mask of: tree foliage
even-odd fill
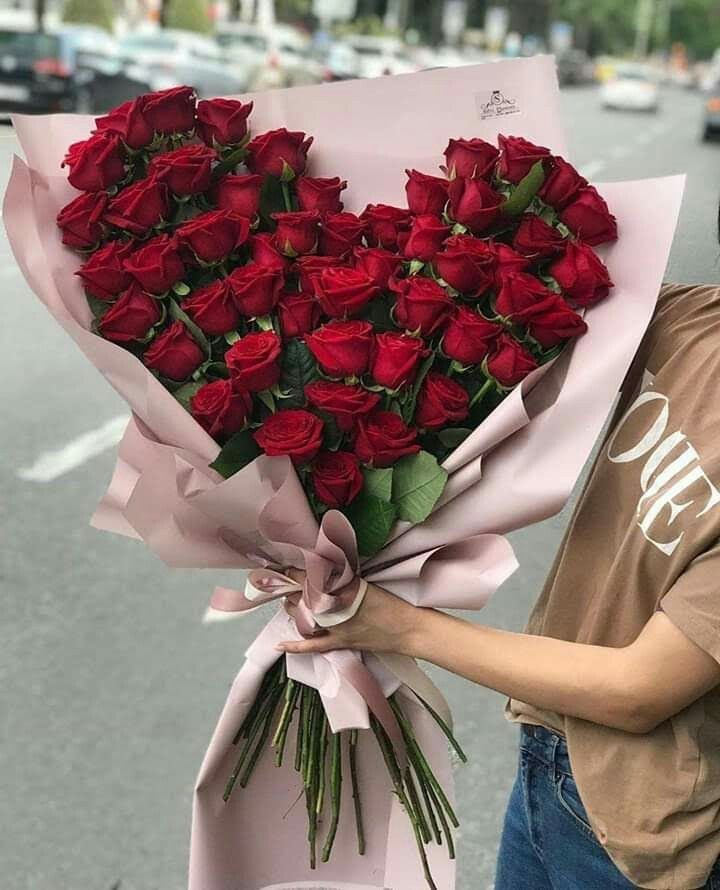
[[[163,22],[166,27],[170,28],[204,33],[208,33],[212,27],[207,0],[165,0],[163,11]]]
[[[67,23],[92,25],[103,28],[109,32],[113,31],[114,11],[112,0],[65,0],[62,12],[62,20]]]

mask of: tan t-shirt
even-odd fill
[[[653,320],[625,382],[620,404],[570,523],[548,579],[526,627],[526,632],[589,644],[619,647],[632,643],[656,609],[662,609],[682,632],[720,662],[720,288],[714,286],[665,286]],[[635,885],[656,890],[686,890],[703,886],[720,850],[720,686],[647,734],[634,734],[542,710],[512,699],[506,705],[509,720],[542,724],[566,735],[572,769],[593,829],[615,864]]]

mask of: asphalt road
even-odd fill
[[[213,584],[232,580],[206,571],[168,571],[140,544],[90,530],[87,521],[112,472],[113,449],[102,450],[126,408],[34,298],[16,270],[4,234],[0,238],[0,377],[4,385],[0,426],[0,714],[0,858],[1,890],[181,890],[185,885],[191,789],[208,738],[245,647],[265,618],[257,613],[241,622],[203,627],[199,621]],[[593,89],[578,89],[564,95],[565,117],[572,138],[572,159],[595,181],[645,177],[688,171],[688,189],[668,275],[673,280],[714,281],[720,276],[715,235],[716,205],[720,188],[720,146],[699,143],[701,98],[695,94],[668,91],[660,114],[651,116],[602,112]],[[502,697],[431,668],[454,709],[458,734],[471,758],[457,773],[461,832],[459,890],[490,890],[502,815],[516,762],[516,730],[504,722]],[[540,587],[568,514],[513,536],[522,567],[479,616],[488,624],[519,630]],[[91,444],[101,453],[57,477],[59,457],[42,458],[105,424]],[[0,136],[0,180],[7,176],[16,141],[7,128]]]

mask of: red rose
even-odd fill
[[[267,268],[285,272],[290,266],[290,261],[276,250],[273,241],[273,236],[269,233],[259,233],[252,236],[249,240],[249,244],[252,261]]]
[[[195,258],[206,263],[218,262],[225,259],[247,240],[249,232],[249,220],[227,210],[216,210],[203,213],[180,226],[175,233],[179,243],[191,251]]]
[[[155,155],[148,166],[148,173],[166,184],[173,194],[183,196],[202,193],[210,187],[212,176],[212,164],[218,158],[215,151],[203,145],[189,145]]]
[[[558,283],[565,294],[578,306],[590,306],[605,298],[613,285],[607,268],[591,247],[581,242],[568,241],[564,255],[556,259],[549,267],[549,273]]]
[[[339,194],[347,187],[347,182],[337,177],[328,178],[301,176],[295,181],[295,188],[299,209],[303,211],[311,211],[316,210],[322,213],[338,213],[344,208]]]
[[[445,151],[446,165],[449,177],[453,179],[457,177],[466,178],[485,178],[490,176],[499,156],[499,151],[495,146],[479,138],[467,139],[450,139]]]
[[[420,362],[428,353],[423,340],[401,333],[391,331],[376,334],[372,352],[370,372],[376,383],[390,390],[397,390],[401,387],[414,381]]]
[[[408,180],[405,187],[407,196],[408,207],[411,213],[416,216],[425,215],[441,216],[448,199],[448,183],[446,179],[422,173],[416,170],[406,170]]]
[[[404,456],[417,453],[421,450],[416,441],[417,431],[407,426],[399,415],[390,411],[376,411],[358,420],[358,431],[353,448],[361,462],[382,468],[390,466]]]
[[[164,183],[152,178],[140,180],[124,189],[109,202],[105,215],[107,222],[134,235],[142,235],[168,217],[170,205],[168,188]]]
[[[61,166],[69,166],[68,182],[81,191],[93,192],[106,190],[121,181],[126,175],[122,146],[118,137],[110,133],[99,133],[83,141],[71,144]]]
[[[160,321],[162,313],[160,305],[157,300],[144,293],[138,285],[131,285],[113,305],[107,310],[98,323],[98,328],[103,337],[117,343],[125,343],[145,338],[152,327]]]
[[[179,321],[175,321],[164,331],[156,337],[144,354],[143,359],[146,365],[160,374],[173,380],[180,381],[187,379],[205,360],[205,355],[184,324]]]
[[[253,263],[236,268],[227,279],[236,305],[241,314],[246,317],[255,317],[269,315],[277,304],[284,281],[284,276],[280,271],[268,269],[257,264]]]
[[[538,194],[543,201],[558,210],[566,206],[575,196],[580,189],[588,185],[587,180],[579,174],[573,166],[560,156],[553,156],[551,168]]]
[[[146,242],[125,261],[125,268],[146,292],[158,294],[167,292],[172,286],[183,278],[185,268],[179,252],[177,243],[173,237],[163,234],[155,237]]]
[[[321,255],[338,257],[349,252],[354,247],[361,243],[366,227],[366,223],[354,214],[347,212],[326,214],[320,228],[319,251]]]
[[[320,217],[318,211],[299,211],[297,212],[273,213],[272,217],[277,223],[277,228],[274,235],[274,243],[278,250],[287,256],[294,257],[301,254],[309,254],[316,250],[318,243],[318,230]]]
[[[449,187],[450,206],[448,211],[451,218],[465,226],[476,234],[486,231],[496,220],[500,215],[500,208],[504,201],[503,196],[496,192],[483,179],[456,178],[450,182]]]
[[[611,214],[605,201],[593,186],[586,186],[578,191],[573,201],[564,208],[559,216],[560,220],[581,240],[591,245],[596,245],[609,241],[617,239],[618,235],[616,218]]]
[[[402,262],[402,257],[382,248],[376,247],[366,248],[357,246],[353,252],[355,268],[367,275],[380,289],[384,290],[388,288],[389,280],[398,270]]]
[[[337,268],[339,262],[337,257],[327,257],[313,254],[299,257],[295,260],[293,267],[293,271],[297,272],[301,289],[310,292],[314,292],[314,277],[326,268]]]
[[[478,313],[465,306],[458,306],[453,316],[445,328],[442,344],[443,352],[450,358],[463,364],[477,364],[483,360],[504,328],[500,325],[488,320]]]
[[[509,246],[501,242],[490,243],[490,246],[496,259],[495,287],[499,289],[502,285],[503,278],[506,274],[524,271],[531,265],[531,261],[526,257],[518,253]]]
[[[202,100],[197,103],[197,134],[208,146],[220,145],[225,146],[241,143],[247,134],[247,120],[253,108],[253,103],[243,103],[235,99],[215,98],[208,100]]]
[[[469,395],[466,389],[456,381],[439,372],[429,371],[425,378],[419,392],[415,417],[415,421],[419,427],[430,430],[440,429],[451,423],[461,422],[469,415]]]
[[[130,148],[135,150],[145,147],[153,141],[154,133],[153,128],[144,115],[143,109],[145,97],[141,96],[135,99],[127,101],[111,111],[106,115],[95,120],[98,133],[114,133]]]
[[[101,300],[111,301],[129,286],[132,280],[130,275],[125,267],[125,260],[132,251],[134,246],[133,242],[111,241],[91,255],[75,274],[80,277],[87,292]]]
[[[320,306],[313,294],[301,290],[301,292],[285,292],[281,294],[277,307],[277,311],[281,330],[284,339],[288,340],[295,337],[301,337],[316,327],[321,314]]]
[[[213,204],[219,209],[229,210],[241,216],[252,219],[258,214],[263,177],[253,174],[229,174],[220,178],[210,191],[210,198]]]
[[[314,461],[311,475],[315,494],[320,501],[332,508],[339,508],[352,502],[362,490],[364,482],[357,457],[349,452],[339,451],[325,451],[320,453]]]
[[[384,204],[369,204],[360,216],[367,223],[367,240],[369,245],[382,247],[394,251],[398,246],[398,239],[400,234],[409,232],[412,222],[412,217],[408,210]]]
[[[305,388],[305,395],[309,403],[316,408],[333,416],[340,430],[344,432],[350,432],[355,426],[358,418],[371,412],[380,403],[380,396],[357,385],[348,385],[338,382],[320,379],[309,384]]]
[[[236,330],[240,322],[240,315],[235,303],[228,279],[219,279],[195,290],[183,301],[182,308],[204,333],[210,336],[219,336],[228,332]]]
[[[450,227],[444,225],[438,217],[430,215],[423,215],[415,218],[408,238],[403,247],[403,253],[406,258],[419,260],[423,262],[430,262],[441,248],[444,241],[450,233]]]
[[[334,378],[358,377],[366,371],[369,363],[373,339],[373,326],[367,321],[333,321],[307,335],[304,341],[325,373]]]
[[[513,245],[516,251],[527,256],[535,258],[540,257],[544,258],[552,256],[564,250],[566,240],[558,230],[534,214],[524,214],[514,236]]]
[[[390,286],[396,295],[394,314],[396,323],[407,331],[429,337],[441,328],[453,310],[454,304],[447,291],[431,278],[418,276],[411,277],[394,281]]]
[[[230,381],[225,379],[218,379],[201,387],[190,400],[190,410],[192,415],[213,438],[227,437],[239,431],[245,426],[252,409],[252,398],[248,392],[234,389]]]
[[[104,236],[104,230],[102,222],[108,199],[107,193],[83,193],[61,209],[56,219],[57,224],[63,232],[62,242],[70,247],[82,250],[94,247]]]
[[[501,285],[495,303],[496,312],[503,317],[516,317],[518,313],[544,300],[553,293],[539,280],[533,275],[523,272],[503,274]]]
[[[435,268],[442,279],[455,290],[468,296],[477,296],[484,292],[493,284],[496,261],[495,255],[488,242],[466,235],[457,235],[447,240],[443,251],[436,254],[433,261]]]
[[[537,162],[549,160],[550,156],[549,149],[535,144],[521,137],[498,135],[498,141],[501,151],[498,167],[498,173],[501,178],[516,184],[520,182]]]
[[[249,333],[230,347],[225,354],[225,362],[230,372],[233,384],[238,388],[254,392],[266,390],[278,382],[281,372],[279,361],[281,353],[281,341],[275,333],[270,331]]]
[[[550,348],[568,339],[579,337],[587,331],[587,325],[580,315],[571,308],[562,297],[551,292],[547,298],[516,313],[513,320],[518,324],[526,325],[532,337],[539,342],[542,347]]]
[[[145,119],[153,131],[164,135],[189,132],[195,127],[195,97],[194,90],[188,86],[178,86],[144,95],[142,99],[142,112]]]
[[[307,138],[304,132],[291,132],[284,128],[280,128],[257,136],[248,145],[248,155],[246,163],[251,172],[276,177],[281,177],[284,171],[290,170],[296,177],[305,170],[308,151],[313,141],[313,137]]]
[[[314,292],[324,313],[333,318],[346,318],[362,312],[369,302],[378,295],[379,289],[372,279],[359,269],[340,267],[322,269],[323,270],[313,277]]]
[[[292,409],[279,412],[268,417],[263,424],[253,435],[259,446],[270,456],[289,455],[296,466],[309,462],[316,456],[322,446],[323,424],[322,420],[313,414],[303,409]]]
[[[511,387],[519,383],[533,370],[537,367],[537,363],[531,354],[517,341],[510,334],[504,333],[498,338],[492,355],[488,358],[487,365],[488,371],[502,386]]]

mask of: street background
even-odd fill
[[[185,886],[192,785],[208,739],[246,646],[270,614],[262,610],[227,624],[203,626],[200,621],[213,585],[242,583],[226,573],[167,570],[139,543],[92,530],[87,521],[107,484],[114,462],[114,447],[128,410],[31,294],[15,266],[4,232],[0,238],[0,379],[4,380],[0,446],[0,714],[0,864],[0,889],[11,890],[179,890]],[[571,144],[571,160],[594,182],[688,173],[687,191],[667,277],[673,281],[716,282],[719,275],[716,227],[720,174],[720,146],[701,139],[706,121],[707,95],[675,78],[660,83],[658,111],[646,114],[601,108],[601,86],[592,82],[563,89],[563,113]],[[490,890],[502,815],[515,770],[517,730],[503,720],[504,698],[429,666],[455,713],[457,734],[470,758],[456,773],[461,824],[459,890]],[[511,536],[522,566],[475,620],[520,631],[555,552],[569,509],[560,516]],[[10,126],[0,129],[0,184],[4,187],[17,144]]]

